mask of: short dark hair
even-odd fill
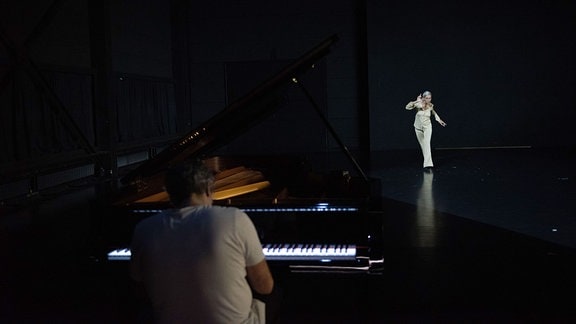
[[[172,204],[179,208],[184,205],[189,201],[191,193],[201,194],[210,192],[214,183],[214,174],[202,161],[198,160],[194,162],[176,165],[169,168],[165,175],[165,188],[170,197]]]

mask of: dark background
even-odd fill
[[[568,133],[576,116],[574,103],[576,6],[570,1],[487,1],[471,4],[454,1],[427,2],[421,1],[216,1],[200,4],[183,0],[161,1],[70,1],[3,1],[0,9],[2,38],[0,49],[0,139],[1,153],[0,198],[5,201],[95,174],[116,177],[120,168],[149,158],[183,134],[204,122],[231,102],[332,34],[340,38],[327,56],[307,76],[307,87],[346,146],[362,160],[371,152],[386,152],[392,161],[396,151],[418,149],[412,129],[413,114],[403,107],[425,89],[433,92],[436,109],[449,126],[434,128],[433,148],[444,149],[502,147],[575,148],[576,139]],[[254,132],[223,149],[226,153],[338,153],[341,149],[299,91],[289,88],[286,93],[288,104],[260,126],[261,136]]]

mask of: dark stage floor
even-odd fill
[[[280,281],[284,294],[280,323],[453,323],[572,323],[576,321],[573,297],[576,292],[576,221],[571,206],[576,193],[576,154],[572,150],[492,149],[488,150],[434,150],[436,167],[430,174],[421,170],[419,151],[374,153],[369,174],[382,179],[385,268],[383,275],[366,277],[302,276],[283,277]],[[127,293],[127,279],[122,269],[110,269],[88,257],[92,221],[84,215],[91,209],[82,203],[66,204],[67,197],[56,197],[48,206],[16,214],[4,214],[0,220],[0,238],[2,258],[0,265],[0,323],[123,323],[128,321],[132,304]],[[75,201],[87,201],[93,192],[89,187],[75,193]]]

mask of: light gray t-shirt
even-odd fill
[[[212,207],[188,207],[181,209],[168,210],[144,220],[137,225],[132,241],[131,278],[143,282],[152,302],[156,318],[162,323],[255,323],[264,322],[263,304],[254,303],[249,285],[246,278],[246,266],[251,266],[261,262],[264,258],[262,247],[255,228],[249,217],[239,209],[230,207],[210,206]]]

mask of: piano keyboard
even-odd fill
[[[356,257],[356,246],[349,244],[265,244],[262,249],[267,260],[325,260],[354,260]]]
[[[279,260],[284,261],[303,260],[321,261],[344,260],[355,260],[357,253],[356,245],[352,244],[265,244],[263,247],[264,254],[267,260]],[[119,260],[130,260],[131,254],[130,249],[124,248],[122,249],[116,249],[108,253],[108,260],[114,261]]]
[[[108,260],[114,261],[119,260],[130,260],[131,256],[131,252],[129,248],[125,248],[121,249],[116,249],[108,253]]]

